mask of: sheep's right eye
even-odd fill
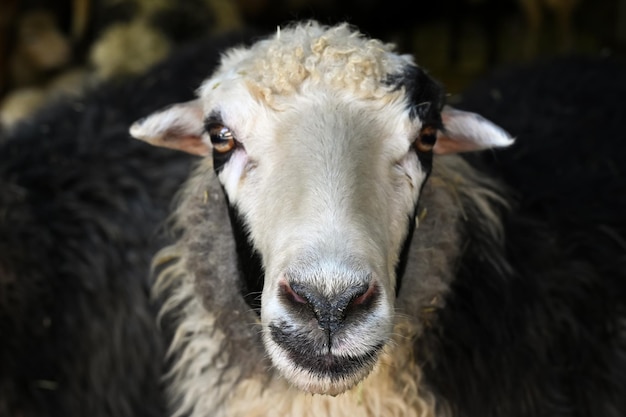
[[[214,151],[221,154],[224,154],[229,152],[235,148],[237,143],[232,131],[227,127],[220,123],[210,123],[206,128],[207,134],[209,135]]]

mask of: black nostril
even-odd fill
[[[378,287],[375,283],[371,283],[364,289],[366,290],[359,293],[354,294],[349,302],[349,306],[362,307],[369,307],[377,297],[379,291]]]

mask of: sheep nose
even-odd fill
[[[352,317],[369,310],[379,294],[378,285],[374,282],[366,282],[356,285],[352,285],[331,296],[324,295],[319,289],[314,286],[298,282],[281,281],[280,286],[280,291],[284,301],[293,313],[297,314],[314,315],[320,327],[331,335],[341,327],[345,321]]]

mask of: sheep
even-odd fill
[[[361,415],[408,416],[622,416],[626,383],[626,333],[624,329],[625,231],[608,224],[571,242],[577,231],[566,232],[529,211],[518,210],[513,190],[462,154],[477,151],[496,152],[515,143],[504,129],[475,113],[445,105],[443,89],[411,56],[395,54],[393,46],[368,38],[349,25],[325,26],[310,20],[290,25],[249,47],[236,47],[225,52],[219,68],[200,85],[195,99],[166,107],[135,122],[130,128],[132,137],[201,157],[180,194],[172,219],[176,242],[163,248],[153,260],[155,293],[164,300],[160,317],[175,327],[169,350],[170,364],[166,375],[171,413],[175,416],[338,416]],[[624,191],[624,180],[613,177],[611,186]]]
[[[199,40],[198,44],[184,47],[168,61],[139,77],[97,85],[80,97],[59,99],[16,126],[0,143],[0,415],[22,417],[46,416],[135,417],[160,417],[165,414],[161,377],[163,371],[165,326],[160,330],[156,322],[159,301],[150,299],[149,277],[151,256],[170,239],[160,230],[169,210],[170,201],[188,173],[191,160],[186,154],[177,155],[128,139],[127,127],[136,118],[173,100],[192,99],[195,86],[216,64],[219,52],[228,45],[245,41],[247,34]]]

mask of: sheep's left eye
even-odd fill
[[[220,123],[210,123],[206,128],[207,133],[209,136],[215,152],[222,154],[226,153],[234,149],[237,143],[232,131],[227,127]]]
[[[432,126],[426,126],[422,128],[418,137],[414,143],[417,150],[421,152],[431,152],[436,142],[437,134],[437,129]]]

